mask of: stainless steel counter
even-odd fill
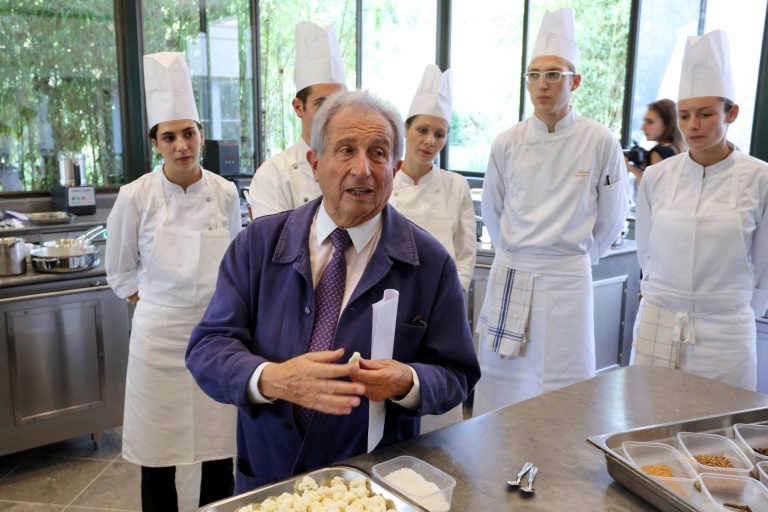
[[[420,458],[453,476],[458,481],[453,494],[452,510],[474,512],[507,510],[524,511],[609,511],[613,512],[651,510],[648,505],[611,479],[606,470],[603,454],[585,441],[589,436],[738,410],[768,406],[768,396],[744,390],[671,369],[635,366],[620,369],[455,425],[343,462],[370,471],[374,464],[405,454]],[[536,494],[529,499],[517,491],[509,491],[505,482],[517,472],[524,462],[530,460],[540,468],[535,484]]]

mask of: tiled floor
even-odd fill
[[[103,432],[99,450],[94,450],[90,435],[30,450],[0,457],[0,512],[55,512],[141,511],[139,467],[122,459],[120,428]],[[200,475],[200,464],[177,467],[176,478],[180,511],[193,511],[197,509]]]

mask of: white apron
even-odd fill
[[[217,216],[215,201],[207,201],[201,195],[199,208],[209,208],[211,217],[216,219],[216,229],[200,232],[166,227],[168,211],[159,174],[151,204],[157,208],[161,221],[156,233],[145,277],[139,285],[139,300],[134,314],[129,351],[123,434],[123,458],[142,466],[160,467],[233,457],[236,451],[236,407],[215,402],[198,387],[185,365],[185,354],[191,332],[202,316],[214,292],[219,265],[230,242],[226,216]]]
[[[590,378],[595,375],[594,310],[590,260],[588,255],[562,256],[525,255],[497,249],[493,265],[503,268],[512,268],[536,274],[533,283],[527,341],[520,350],[519,356],[503,358],[496,352],[486,349],[486,340],[481,336],[478,352],[482,376],[474,391],[473,416],[499,409],[555,389]],[[491,302],[487,293],[482,315]]]
[[[751,390],[756,388],[756,336],[754,314],[750,305],[755,281],[750,270],[744,241],[741,216],[736,209],[740,167],[732,169],[731,188],[727,211],[693,215],[671,210],[682,172],[690,172],[683,166],[671,171],[676,173],[665,205],[656,212],[648,243],[650,266],[641,286],[644,297],[635,324],[631,363],[670,367]]]

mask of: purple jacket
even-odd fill
[[[246,400],[247,384],[254,370],[264,361],[281,362],[307,352],[316,309],[307,241],[314,214],[320,203],[320,197],[296,210],[256,219],[231,244],[220,267],[216,291],[203,318],[192,333],[186,356],[187,366],[202,389],[215,400],[238,406],[238,456],[236,493],[240,493],[303,472],[312,470],[366,452],[369,402],[365,399],[349,416],[335,416],[316,412],[302,442],[293,418],[293,404],[284,401],[255,405]],[[422,407],[414,412],[387,401],[385,430],[379,448],[419,435],[420,415],[444,413],[465,400],[481,375],[464,306],[462,291],[454,262],[439,242],[388,205],[383,210],[380,242],[340,318],[332,348],[345,347],[345,359],[357,350],[365,358],[370,358],[372,305],[382,299],[385,288],[400,291],[393,359],[412,365],[420,378]],[[417,313],[423,316],[427,326],[411,325]]]

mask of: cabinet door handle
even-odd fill
[[[31,300],[50,298],[68,295],[108,290],[111,288],[107,285],[102,285],[101,284],[85,288],[79,288],[33,294],[29,295],[17,296],[0,299],[0,304],[3,304],[22,301]]]

